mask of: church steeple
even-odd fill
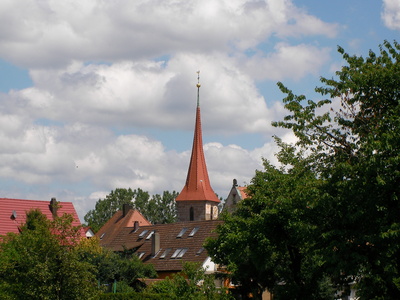
[[[200,84],[199,81],[199,71],[198,73],[197,94],[197,100],[196,117],[194,135],[191,158],[188,170],[186,182],[181,192],[176,199],[179,218],[181,221],[198,220],[204,220],[216,218],[218,214],[218,208],[216,207],[220,202],[220,201],[212,189],[209,178],[205,159],[203,150],[202,135],[201,121],[199,97]]]

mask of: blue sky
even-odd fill
[[[288,132],[271,127],[271,121],[282,119],[285,114],[282,104],[283,95],[275,85],[279,80],[296,93],[315,99],[314,87],[319,86],[319,76],[331,77],[344,64],[336,49],[339,44],[350,54],[366,55],[370,49],[375,51],[384,40],[398,40],[400,31],[400,0],[371,1],[352,0],[344,1],[293,0],[233,0],[175,1],[165,0],[119,1],[90,0],[86,1],[30,1],[1,1],[0,6],[0,176],[0,197],[49,200],[52,196],[62,201],[73,201],[82,220],[86,212],[94,207],[95,202],[117,187],[143,188],[153,194],[168,190],[180,191],[185,181],[192,142],[196,100],[197,71],[200,70],[200,96],[205,153],[212,186],[221,197],[226,196],[235,177],[241,185],[249,183],[256,169],[262,169],[261,157],[275,161],[276,146],[271,137],[276,134],[290,142],[294,137]]]

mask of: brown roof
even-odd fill
[[[136,209],[129,209],[123,217],[123,210],[117,211],[112,217],[95,235],[101,239],[101,244],[107,247],[110,242],[114,239],[116,234],[123,228],[128,227],[132,228],[137,220],[139,227],[151,225],[151,223]]]
[[[21,225],[25,224],[26,220],[26,213],[33,209],[39,209],[49,220],[53,220],[53,215],[50,209],[50,201],[17,199],[0,198],[0,235],[4,235],[8,233],[8,232],[19,233],[19,229]],[[62,216],[64,213],[71,214],[74,220],[72,224],[74,226],[80,226],[81,224],[78,216],[72,202],[59,202],[59,207],[57,213],[58,216]],[[82,230],[81,232],[82,236],[85,236],[85,232]]]
[[[178,271],[182,270],[182,262],[185,261],[202,263],[207,259],[208,255],[203,245],[207,237],[216,236],[215,230],[218,224],[223,222],[219,220],[210,220],[206,221],[199,221],[183,222],[168,224],[159,224],[142,227],[135,231],[133,227],[120,228],[119,233],[116,232],[114,238],[106,244],[101,244],[115,251],[120,251],[124,249],[130,249],[137,248],[136,252],[144,263],[150,263],[154,265],[156,271]],[[155,256],[151,256],[152,246],[152,238],[150,235],[153,231],[158,233],[160,237],[160,249]],[[178,249],[187,249],[181,252],[182,256],[177,253]],[[186,229],[179,238],[178,236],[185,227]],[[174,253],[178,256],[175,258],[173,257]],[[196,232],[193,231],[197,228]]]
[[[200,109],[199,103],[197,104],[195,129],[190,163],[187,176],[186,183],[181,192],[177,197],[175,201],[195,200],[220,202],[220,201],[213,190],[210,183],[203,149],[201,124]]]

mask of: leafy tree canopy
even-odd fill
[[[215,276],[211,274],[206,274],[204,270],[195,263],[185,262],[183,267],[183,271],[172,276],[172,278],[167,277],[165,280],[150,285],[147,289],[148,292],[156,294],[161,294],[168,299],[172,299],[180,300],[178,299],[203,300],[230,300],[234,298],[231,295],[227,294],[225,289],[217,288],[215,284]]]
[[[5,299],[89,299],[96,294],[95,267],[89,263],[81,260],[74,249],[80,240],[79,228],[72,226],[72,216],[65,214],[53,221],[48,220],[39,210],[34,210],[27,213],[27,222],[21,229],[21,234],[9,234],[2,238],[0,245],[0,298]]]
[[[173,223],[176,219],[175,198],[177,197],[178,193],[174,191],[172,193],[168,191],[164,191],[162,195],[157,194],[150,197],[149,193],[139,188],[136,190],[121,188],[117,188],[104,198],[97,201],[94,209],[89,211],[84,217],[85,222],[96,232],[119,210],[123,207],[124,204],[128,204],[137,209],[153,224],[160,223]]]
[[[280,84],[282,91],[286,92],[285,107],[292,113],[283,120],[274,125],[292,129],[298,138],[297,147],[309,150],[310,165],[314,168],[316,175],[325,180],[317,209],[323,216],[318,225],[321,231],[322,245],[327,268],[337,282],[355,281],[358,295],[366,299],[400,299],[400,246],[399,242],[400,216],[399,212],[400,180],[400,49],[398,42],[390,43],[386,41],[380,47],[379,56],[370,50],[368,57],[351,56],[339,47],[339,51],[347,63],[336,75],[336,79],[320,79],[327,86],[315,89],[322,95],[328,95],[330,99],[317,102],[309,101],[304,105],[305,96],[296,96]],[[329,103],[334,108],[336,103],[340,103],[340,107],[318,115],[318,107],[324,108]]]
[[[314,223],[315,214],[314,210],[315,202],[318,198],[321,182],[307,166],[307,160],[303,159],[301,153],[295,154],[295,148],[285,144],[277,139],[281,149],[278,156],[281,163],[286,165],[278,168],[264,160],[265,171],[258,171],[247,189],[248,198],[239,203],[237,208],[233,214],[223,214],[222,218],[225,222],[217,228],[218,238],[207,240],[206,248],[215,261],[226,266],[233,282],[239,285],[243,299],[251,294],[256,299],[261,299],[262,293],[266,290],[274,294],[274,299],[333,299],[333,291],[329,286],[329,280],[320,267],[322,263],[322,257],[315,249],[317,229]]]
[[[240,205],[235,215],[225,217],[225,224],[218,229],[220,234],[218,243],[210,241],[208,248],[218,262],[225,263],[231,271],[233,277],[246,284],[240,273],[248,267],[252,282],[262,289],[266,287],[285,298],[285,292],[279,293],[279,283],[283,290],[295,291],[302,286],[330,286],[329,282],[315,282],[315,278],[329,276],[334,288],[343,289],[350,282],[354,283],[359,299],[400,299],[400,203],[400,45],[396,42],[390,43],[385,41],[377,54],[370,50],[367,58],[349,55],[341,47],[337,48],[346,63],[334,78],[320,78],[324,86],[315,89],[324,99],[317,101],[309,100],[303,95],[296,95],[282,84],[277,84],[285,95],[284,104],[289,113],[282,121],[274,122],[274,126],[291,129],[298,139],[294,146],[285,145],[277,139],[281,150],[278,157],[282,167],[278,169],[265,162],[265,172],[257,172],[248,189],[250,197]],[[291,299],[314,299],[294,292]],[[239,259],[234,259],[233,252]]]
[[[71,226],[73,219],[71,215],[66,214],[49,221],[46,216],[38,210],[28,211],[26,223],[21,227],[21,234],[11,233],[3,237],[0,243],[0,299],[94,299],[99,293],[108,291],[110,286],[117,281],[117,292],[131,292],[139,289],[137,279],[157,276],[153,266],[143,264],[136,255],[126,254],[118,254],[101,247],[97,238],[86,239],[81,237],[81,227]]]

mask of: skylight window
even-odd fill
[[[139,238],[143,238],[146,234],[148,231],[149,230],[144,230],[139,236]]]
[[[149,240],[151,238],[155,231],[153,229],[153,232],[152,230],[146,238],[146,240]]]
[[[205,250],[203,246],[202,248],[201,248],[197,251],[196,255],[199,255]]]
[[[177,248],[179,249],[175,250],[171,257],[172,258],[176,258],[179,253],[182,249],[181,248]]]
[[[199,227],[194,227],[196,228],[192,228],[194,229],[190,232],[189,237],[193,237],[195,234],[199,229]]]
[[[179,233],[177,236],[177,238],[181,238],[183,235],[188,229],[187,227],[184,227]]]
[[[185,253],[187,252],[188,248],[183,248],[179,253],[177,256],[177,258],[182,258]]]
[[[100,240],[102,240],[106,233],[104,233],[100,236]]]
[[[145,252],[140,252],[137,254],[139,259],[140,259],[144,256]]]
[[[171,248],[167,248],[160,257],[160,259],[164,259],[168,254],[171,250]]]
[[[171,257],[172,259],[177,258],[182,258],[185,253],[187,252],[188,248],[179,248],[175,250]]]

